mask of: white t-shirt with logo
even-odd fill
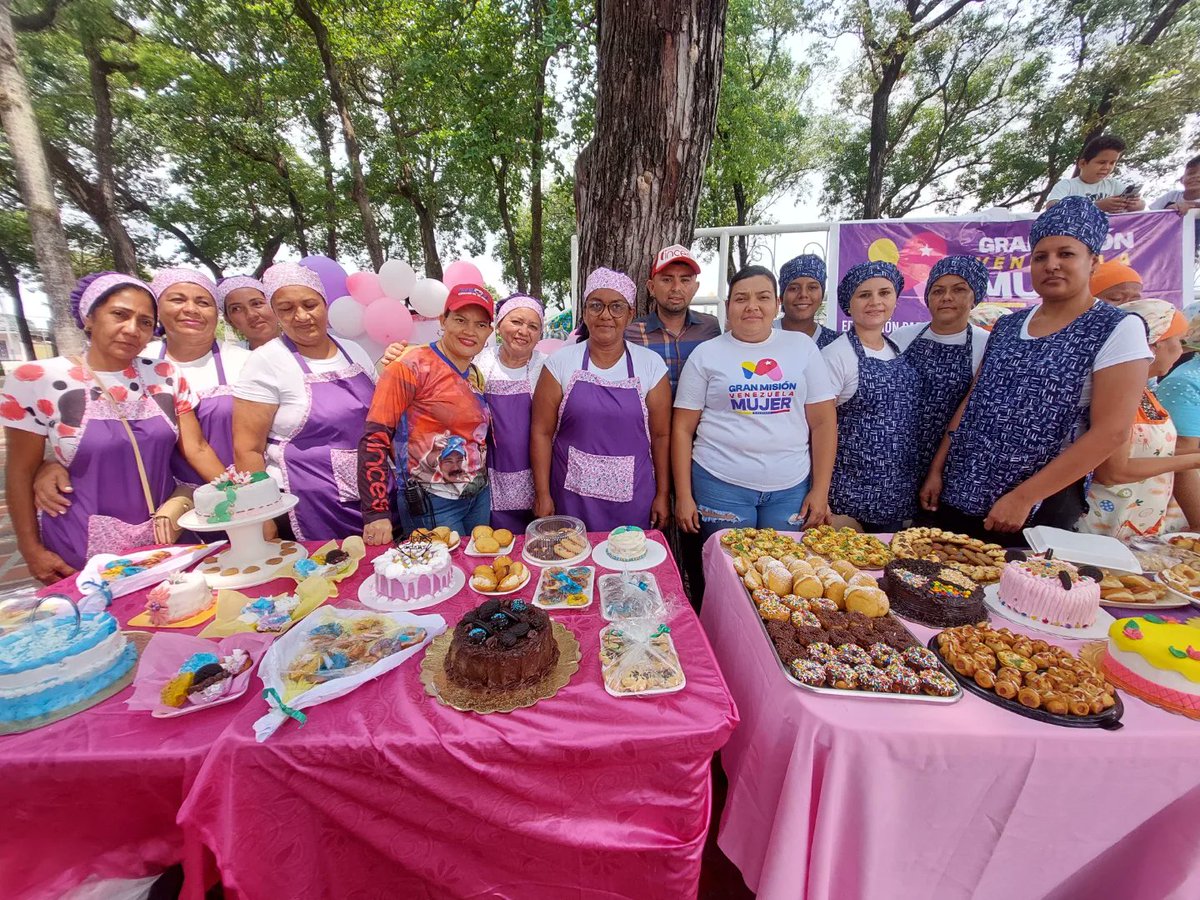
[[[809,431],[804,405],[830,400],[836,396],[816,342],[802,333],[773,330],[767,340],[757,343],[742,342],[728,332],[699,345],[691,354],[680,375],[674,407],[702,411],[693,451],[694,461],[717,478],[734,485],[760,491],[784,490],[803,482],[811,470]]]
[[[1125,181],[1111,176],[1094,183],[1084,182],[1079,176],[1061,180],[1055,184],[1047,198],[1048,202],[1057,202],[1069,196],[1082,196],[1094,201],[1114,196],[1123,193],[1127,185]]]
[[[930,329],[921,336],[921,332],[928,323],[914,323],[897,329],[889,335],[903,353],[920,334],[920,339],[942,344],[961,346],[966,342],[967,329],[950,334],[939,334]],[[972,372],[977,373],[984,354],[989,332],[977,326],[969,325],[972,336]]]

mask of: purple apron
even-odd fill
[[[218,385],[208,390],[194,392],[198,400],[195,410],[202,433],[224,466],[233,464],[233,433],[232,424],[233,398],[232,387],[227,384],[218,343],[213,342],[212,351],[218,379]],[[179,483],[195,487],[204,484],[205,480],[187,462],[181,453],[177,452],[172,462],[172,472]],[[166,359],[166,343],[164,339],[159,358]]]
[[[363,525],[357,481],[357,451],[374,392],[374,383],[361,365],[352,362],[336,339],[330,338],[349,364],[346,368],[314,375],[294,343],[286,335],[281,338],[301,367],[309,406],[301,425],[290,437],[269,440],[281,448],[282,488],[300,498],[288,517],[297,540],[318,540],[339,539],[362,533]]]
[[[623,524],[648,528],[656,486],[650,448],[648,414],[628,349],[624,352],[629,378],[615,383],[589,372],[590,347],[585,350],[582,368],[574,373],[566,387],[560,408],[558,428],[553,442],[551,487],[556,513],[582,518],[588,531],[608,531]]]
[[[518,380],[489,380],[485,386],[484,396],[491,413],[491,426],[488,431],[487,442],[488,477],[491,489],[492,527],[506,529],[520,535],[533,518],[534,489],[530,461],[530,433],[533,387],[529,379],[527,365],[525,378]]]
[[[171,462],[178,440],[178,428],[152,396],[143,395],[118,403],[94,387],[88,391],[80,430],[82,437],[67,469],[73,489],[69,510],[58,517],[41,516],[40,525],[43,544],[76,569],[82,569],[88,558],[100,553],[123,554],[135,548],[157,543],[130,437],[119,419],[123,415],[135,435],[149,484],[151,499],[156,508],[170,497],[176,485],[171,473]]]

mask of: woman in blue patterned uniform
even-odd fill
[[[920,378],[916,370],[883,331],[894,312],[904,281],[899,269],[887,262],[869,262],[852,267],[838,286],[838,305],[853,321],[853,327],[825,347],[821,353],[828,366],[837,401],[838,443],[830,494],[830,508],[835,515],[853,517],[866,532],[898,531],[915,513],[918,487],[923,473],[918,470],[918,451]]]
[[[802,254],[784,263],[779,273],[780,298],[783,316],[774,323],[776,329],[801,332],[812,338],[822,349],[838,337],[838,332],[816,322],[815,318],[824,305],[827,273],[824,261],[814,254]]]
[[[1108,230],[1107,216],[1084,197],[1068,197],[1041,215],[1031,227],[1032,281],[1042,304],[997,321],[975,384],[953,419],[921,490],[921,505],[937,514],[941,527],[1008,544],[1022,541],[1019,532],[1029,524],[1072,528],[1086,509],[1085,497],[1091,472],[1124,442],[1147,378],[1150,353],[1142,320],[1092,297],[1088,284]],[[1092,405],[1091,397],[1102,396],[1105,403]]]

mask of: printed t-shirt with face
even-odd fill
[[[197,393],[209,391],[219,386],[220,382],[214,357],[211,351],[197,359],[186,362],[171,360],[188,382],[191,389]],[[224,371],[226,384],[233,387],[239,379],[242,369],[251,352],[238,344],[220,343],[220,350],[222,367]],[[162,341],[155,341],[150,343],[143,352],[145,356],[158,359],[162,350]]]
[[[57,460],[68,467],[74,457],[83,435],[81,428],[87,398],[97,398],[100,390],[84,369],[69,358],[56,357],[21,364],[8,375],[0,399],[0,424],[47,437]],[[144,396],[150,397],[172,422],[193,410],[196,400],[187,380],[170,361],[139,357],[127,368],[118,372],[95,372],[116,402],[123,403]]]
[[[905,351],[918,336],[928,323],[914,323],[897,329],[889,335],[901,352]],[[972,371],[977,374],[985,351],[989,332],[977,326],[968,325],[972,332]],[[947,345],[962,346],[966,341],[967,330],[944,335],[935,333],[931,328],[919,339]]]
[[[1048,197],[1048,202],[1056,202],[1068,196],[1082,196],[1094,201],[1099,199],[1103,199],[1120,194],[1125,190],[1127,183],[1123,180],[1111,176],[1094,183],[1084,182],[1079,176],[1061,180],[1055,184]]]
[[[765,341],[754,343],[741,342],[728,332],[697,347],[683,368],[674,407],[702,411],[691,458],[701,467],[726,483],[759,491],[780,491],[796,486],[807,478],[812,467],[805,405],[834,399],[835,392],[816,342],[802,333],[773,331]]]
[[[1130,314],[1120,321],[1098,352],[1093,362],[1091,373],[1123,363],[1141,359],[1153,360],[1153,354],[1147,342],[1146,326],[1141,318],[1134,314]],[[1090,373],[1085,379],[1078,405],[1080,409],[1090,406],[1092,394],[1093,377]],[[1020,335],[1022,340],[1038,340],[1030,336],[1028,326],[1032,313],[1022,324]]]
[[[486,441],[489,419],[481,391],[483,378],[473,364],[466,380],[428,346],[414,347],[388,366],[380,378],[368,416],[365,457],[360,452],[360,468],[377,469],[392,458],[391,440],[402,417],[407,421],[407,474],[419,481],[428,493],[447,499],[458,499],[465,491],[478,492],[486,481]],[[368,471],[368,478],[380,476],[381,472]]]
[[[640,379],[640,391],[643,398],[652,389],[667,375],[667,367],[662,358],[652,350],[627,342],[625,346],[633,363],[634,375]],[[549,372],[565,392],[573,374],[582,368],[586,342],[564,346],[545,361],[544,371]],[[590,361],[588,371],[606,381],[616,382],[628,379],[628,369],[624,355],[609,369],[600,369],[594,360]]]
[[[858,358],[848,336],[844,333],[821,350],[821,354],[828,368],[831,383],[839,406],[845,404],[856,394],[859,382],[859,369]],[[895,359],[897,355],[892,349],[885,341],[884,347],[877,350],[863,345],[865,356],[887,361]]]
[[[250,352],[234,388],[234,398],[275,405],[278,407],[268,436],[275,440],[291,438],[306,420],[309,402],[303,372],[292,353],[279,337]],[[321,375],[347,368],[352,362],[361,365],[374,382],[376,375],[373,362],[364,349],[350,340],[338,339],[346,355],[336,351],[331,358],[321,360],[304,357],[312,374]],[[266,450],[267,472],[278,480],[282,477],[280,466],[282,449],[278,444],[268,442]]]

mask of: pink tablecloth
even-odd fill
[[[743,719],[721,756],[730,786],[717,842],[761,898],[879,898],[1200,897],[1200,835],[1200,723],[1163,712],[1127,695],[1123,729],[1113,732],[1064,728],[1028,720],[970,695],[950,707],[834,697],[805,693],[785,679],[728,557],[714,539],[705,546],[706,593],[701,618]],[[911,626],[923,641],[935,632]],[[1058,642],[1075,650],[1079,642]]]
[[[599,603],[579,612],[555,613],[579,638],[583,656],[581,669],[557,698],[515,713],[478,716],[444,708],[425,695],[418,679],[420,656],[347,697],[313,709],[305,728],[289,722],[266,744],[255,744],[250,726],[265,710],[256,676],[246,697],[219,709],[163,721],[125,710],[130,688],[88,711],[26,735],[0,737],[0,897],[54,897],[89,878],[142,876],[185,860],[185,893],[196,897],[203,887],[201,840],[214,852],[229,893],[250,897],[370,896],[645,897],[694,896],[710,810],[709,762],[737,724],[736,710],[697,619],[683,597],[678,573],[670,560],[653,571],[673,603],[672,632],[688,681],[684,692],[654,698],[617,700],[602,690],[598,660]],[[482,598],[468,591],[429,610],[453,622]],[[124,623],[143,608],[144,594],[116,599],[112,611]],[[349,607],[370,567],[364,565],[334,603]],[[268,594],[291,584],[281,580],[252,590]],[[455,553],[456,561],[469,572],[476,561]],[[530,599],[535,580],[518,595]]]

